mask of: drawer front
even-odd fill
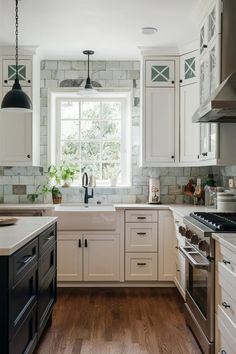
[[[53,272],[49,272],[51,273],[48,273],[43,283],[41,283],[41,287],[39,288],[38,295],[38,328],[39,336],[40,336],[45,326],[49,316],[51,313],[53,305],[55,301],[56,293],[56,288],[55,273]]]
[[[56,248],[54,242],[47,251],[43,255],[39,260],[39,288],[40,286],[40,285],[44,280],[47,275],[50,271],[53,272],[55,271],[55,265],[56,257],[55,259]]]
[[[132,281],[138,280],[136,281],[145,280],[156,281],[157,279],[157,253],[126,253],[125,262],[126,260],[125,269],[125,280],[134,280]]]
[[[14,284],[27,272],[28,272],[37,261],[38,259],[38,239],[36,238],[13,255],[13,280]]]
[[[146,224],[140,223],[127,223],[126,225],[125,244],[126,251],[131,252],[140,252],[138,251],[147,252],[157,252],[157,244],[158,246],[157,237],[158,237],[157,232],[157,223],[150,223]]]
[[[157,222],[158,220],[158,211],[152,210],[126,210],[125,213],[125,221],[128,222],[140,222],[144,223],[153,222]]]
[[[56,236],[56,230],[55,225],[53,225],[39,235],[39,256],[41,256],[54,242],[55,244]]]
[[[217,331],[216,333],[218,338],[216,338],[217,346],[219,348],[215,348],[220,352],[218,353],[231,354],[235,354],[236,343],[236,339],[235,332],[236,329],[234,325],[232,327],[232,323],[230,319],[224,313],[221,309],[220,309],[218,313],[217,320],[218,326]]]
[[[36,306],[34,306],[34,308],[29,312],[27,317],[23,323],[22,324],[15,336],[9,344],[9,353],[12,354],[21,353],[28,354],[33,353],[34,350],[37,342],[37,321]]]
[[[223,246],[218,242],[215,243],[216,251],[216,267],[218,268],[219,263],[223,264],[231,271],[236,275],[236,254],[231,251],[227,248]]]
[[[21,279],[20,279],[18,283],[10,290],[9,297],[9,307],[10,331],[9,333],[11,338],[15,334],[25,317],[36,301],[37,289],[37,267],[36,265]]]

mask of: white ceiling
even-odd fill
[[[20,33],[19,39],[20,45],[36,45],[40,46],[41,55],[47,59],[84,59],[82,52],[85,48],[96,50],[93,59],[134,59],[139,58],[139,51],[138,46],[180,46],[190,42],[196,38],[196,18],[198,0],[20,0],[19,6],[20,25],[19,29]],[[14,45],[14,0],[0,0],[0,45]],[[158,33],[152,36],[147,36],[140,34],[139,29],[145,26],[153,26],[159,29]]]

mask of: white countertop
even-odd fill
[[[32,210],[43,209],[45,210],[50,209],[54,209],[54,205],[52,204],[30,204],[26,203],[24,204],[0,204],[0,210],[9,210],[28,209]]]
[[[51,225],[55,223],[57,219],[56,217],[19,217],[16,224],[7,226],[0,226],[0,256],[9,255],[13,254],[15,252],[42,232]]]
[[[224,246],[231,250],[232,251],[236,253],[236,233],[215,233],[212,235],[213,239],[214,239],[219,242]]]

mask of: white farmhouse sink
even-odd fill
[[[64,204],[60,204],[55,206],[54,215],[58,217],[58,229],[61,230],[114,230],[116,227],[116,211],[114,205],[86,205]]]

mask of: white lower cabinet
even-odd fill
[[[96,233],[90,234],[86,234],[78,232],[68,231],[58,231],[58,256],[57,277],[58,281],[120,281],[120,257],[119,234]]]
[[[89,234],[84,234],[83,239],[85,247],[84,248],[84,281],[119,281],[120,277],[119,270],[119,235],[111,235]]]
[[[81,237],[78,233],[74,232],[58,232],[57,253],[57,281],[82,281],[83,275],[82,266],[83,268],[82,259],[82,247],[78,247],[82,241],[81,242]]]
[[[131,252],[146,252],[153,251],[157,252],[157,223],[146,223],[148,224],[140,223],[126,223],[125,238],[125,245],[126,251]]]
[[[150,280],[148,281],[153,281],[157,280],[157,253],[126,253],[125,262],[126,262],[125,269],[125,279],[135,281],[133,280],[141,281]]]
[[[158,268],[159,274],[158,279],[162,281],[173,281],[174,277],[174,259],[175,261],[174,253],[175,235],[175,231],[173,218],[172,211],[163,210],[159,212],[159,246]]]

